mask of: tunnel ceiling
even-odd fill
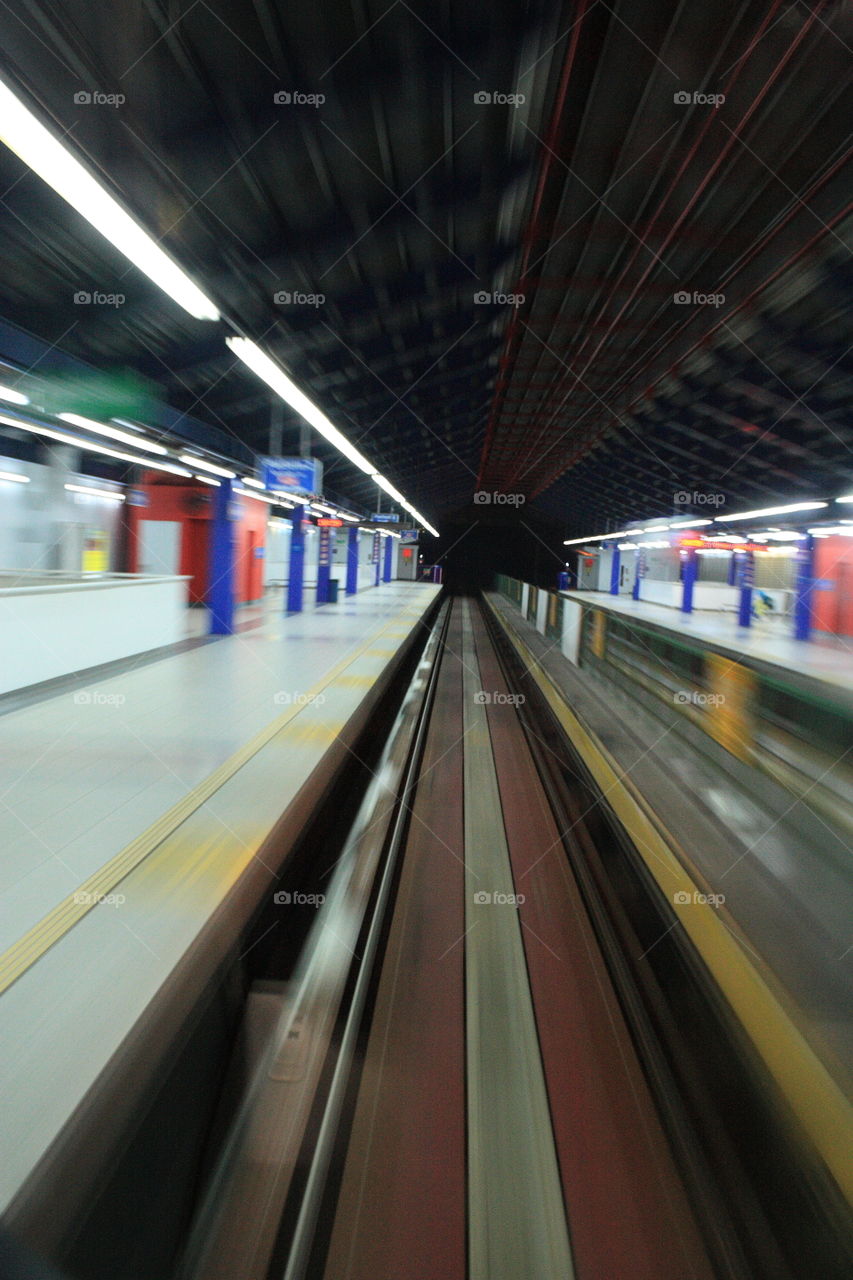
[[[270,3],[107,4],[105,0],[24,1],[2,17],[2,68],[72,141],[235,323],[270,349],[311,396],[430,520],[475,510],[475,489],[514,493],[576,533],[713,501],[751,504],[838,492],[853,479],[849,344],[844,325],[851,278],[848,248],[851,10],[837,3],[675,3],[671,0],[498,3]],[[95,365],[130,367],[159,384],[170,403],[264,453],[270,442],[271,397],[226,351],[222,326],[192,320],[110,247],[5,148],[0,153],[0,267],[5,318]],[[375,487],[318,440],[332,489],[370,506]],[[120,307],[74,302],[80,291],[125,295]],[[296,449],[299,425],[285,413],[283,447]],[[119,106],[84,98],[123,95]]]

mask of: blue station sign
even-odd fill
[[[273,490],[278,489],[308,494],[318,494],[322,492],[322,480],[323,470],[322,463],[316,459],[296,457],[276,457],[263,459],[263,480],[267,489]]]

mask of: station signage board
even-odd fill
[[[694,549],[723,550],[739,552],[765,552],[770,549],[767,545],[759,543],[737,542],[721,539],[704,539],[696,536],[695,538],[683,538],[679,540],[679,546],[684,549]]]
[[[316,459],[297,457],[268,457],[263,459],[263,483],[268,490],[280,490],[308,494],[318,494],[322,492],[322,483],[323,469],[322,462]]]
[[[344,523],[342,519],[327,517],[318,517],[316,520],[316,525],[321,528],[338,528],[342,527]]]
[[[372,523],[398,523],[400,519],[399,513],[380,513],[373,513],[370,518]]]

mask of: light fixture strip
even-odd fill
[[[59,139],[44,125],[5,81],[0,78],[0,140],[138,268],[191,315],[200,320],[218,320],[219,313],[215,305]]]

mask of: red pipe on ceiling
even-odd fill
[[[523,292],[532,249],[538,238],[538,219],[548,177],[553,163],[570,80],[575,61],[582,25],[587,13],[588,0],[580,0],[579,13],[572,27],[556,97],[542,154],[542,159],[531,214],[524,234],[521,267],[514,293]],[[510,365],[513,353],[520,340],[520,319],[516,308],[508,327],[498,369],[502,375]],[[500,396],[497,392],[487,425],[476,488],[480,490],[483,470],[492,441],[499,411]]]
[[[661,246],[658,256],[665,250],[731,149],[740,134],[795,52],[827,1],[823,0],[810,14],[783,56],[776,65],[683,208]],[[713,115],[709,115],[639,238],[640,242],[634,249],[598,312],[596,322],[603,316],[625,277],[639,255],[643,241],[658,219],[713,122]],[[552,411],[551,420],[583,377],[654,268],[653,261],[648,264],[624,301],[579,374],[568,373],[576,379],[563,398],[563,402]],[[517,480],[519,471],[538,445],[547,429],[547,424],[534,442],[530,444],[504,483],[509,484]],[[758,29],[749,48],[753,48],[764,33],[764,29],[783,0],[775,0]],[[726,95],[737,80],[747,59],[741,59],[737,68],[724,87]],[[553,394],[558,394],[568,379],[565,375],[556,383]],[[577,355],[581,355],[590,340],[589,335],[583,339]]]

